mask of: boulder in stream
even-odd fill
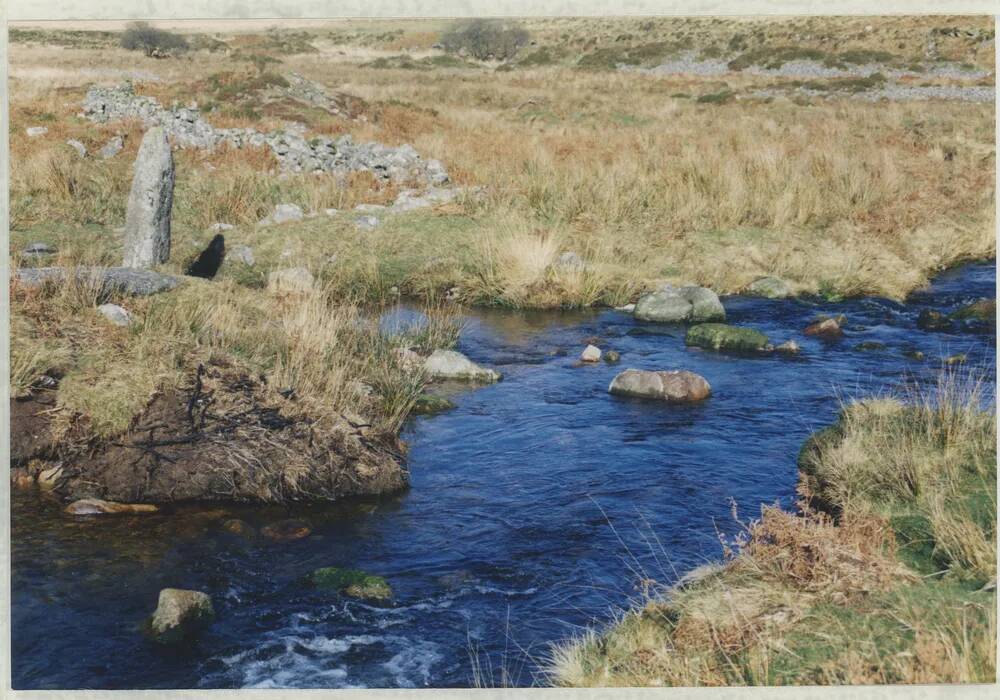
[[[827,318],[822,320],[818,320],[811,324],[803,331],[805,335],[814,336],[826,339],[832,339],[840,337],[842,333],[841,325],[836,318]]]
[[[663,400],[669,402],[689,402],[702,400],[710,396],[711,388],[707,380],[697,374],[687,371],[649,371],[630,368],[617,375],[612,381],[608,390],[611,394],[630,397]]]
[[[725,319],[725,311],[717,295],[709,289],[692,285],[679,288],[667,286],[660,290],[643,296],[637,301],[633,313],[638,320],[668,323],[687,322],[705,322]]]
[[[160,591],[157,607],[149,622],[149,630],[153,639],[162,644],[176,644],[197,634],[210,625],[215,618],[215,613],[210,595],[199,591],[167,588]]]
[[[948,316],[953,320],[966,321],[971,320],[990,323],[995,323],[996,317],[996,300],[984,298],[961,307]]]
[[[780,279],[775,277],[765,277],[754,281],[746,288],[745,293],[750,296],[754,296],[772,299],[783,299],[791,296],[791,291],[787,283]]]
[[[424,369],[431,378],[441,380],[453,380],[486,383],[494,383],[500,381],[502,376],[499,372],[481,367],[459,352],[451,350],[437,349],[425,360]]]
[[[128,514],[139,514],[154,513],[158,511],[158,507],[151,504],[134,504],[109,501],[93,498],[86,498],[74,501],[65,508],[65,512],[74,515]]]
[[[726,352],[745,353],[757,353],[764,352],[769,349],[768,336],[754,329],[734,326],[718,323],[707,323],[693,326],[688,330],[685,339],[685,345]]]
[[[945,332],[951,330],[953,326],[952,322],[944,313],[930,309],[923,309],[918,316],[916,324],[919,329],[927,331],[938,332]]]

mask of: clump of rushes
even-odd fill
[[[607,630],[555,647],[549,669],[555,685],[579,686],[848,684],[994,682],[996,650],[996,425],[993,405],[980,382],[945,372],[936,390],[900,399],[874,399],[846,405],[837,424],[809,440],[801,455],[803,501],[798,515],[771,506],[725,549],[726,561],[704,569],[626,613]]]

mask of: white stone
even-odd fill
[[[439,349],[430,355],[424,363],[424,369],[431,378],[491,383],[499,381],[501,377],[499,372],[481,367],[459,352]]]
[[[43,135],[47,133],[48,129],[45,127],[28,127],[26,130],[27,135],[30,137],[34,137]]]
[[[77,140],[71,139],[66,141],[66,144],[70,146],[75,149],[78,154],[81,158],[86,157],[87,154],[87,150],[84,144]]]
[[[97,307],[98,311],[108,320],[115,325],[123,327],[130,325],[132,318],[128,311],[122,307],[116,304],[106,303]]]
[[[599,362],[602,356],[602,353],[600,349],[593,345],[588,345],[581,354],[580,359],[585,362]]]
[[[214,232],[218,232],[231,230],[235,227],[231,224],[218,222],[213,224],[208,228]]]

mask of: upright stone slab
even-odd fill
[[[166,133],[162,127],[153,127],[146,132],[141,143],[134,168],[134,175],[127,208],[124,242],[124,267],[149,268],[167,261],[170,251],[170,224],[173,190],[175,178],[173,159]]]

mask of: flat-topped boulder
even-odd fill
[[[747,353],[758,353],[767,351],[769,347],[769,340],[766,335],[754,329],[734,326],[718,323],[706,323],[691,327],[686,334],[685,345],[724,352]]]
[[[484,383],[494,383],[501,380],[502,375],[494,370],[481,367],[462,354],[456,351],[439,349],[433,352],[424,362],[424,369],[432,379],[466,381]]]
[[[659,290],[643,296],[636,302],[633,314],[638,320],[667,323],[716,321],[725,319],[725,310],[718,297],[712,290],[692,285],[676,288],[668,285]]]
[[[680,370],[672,371],[649,371],[629,368],[618,374],[612,381],[608,390],[610,394],[629,397],[658,400],[676,403],[700,401],[711,396],[711,387],[705,378],[692,372]]]
[[[80,282],[91,280],[101,285],[102,293],[119,293],[134,296],[146,296],[171,290],[179,284],[178,278],[153,271],[124,267],[99,268],[82,266],[74,268],[51,267],[29,268],[19,268],[16,272],[16,278],[20,284],[30,287],[39,287],[46,283],[62,283],[74,276]]]

